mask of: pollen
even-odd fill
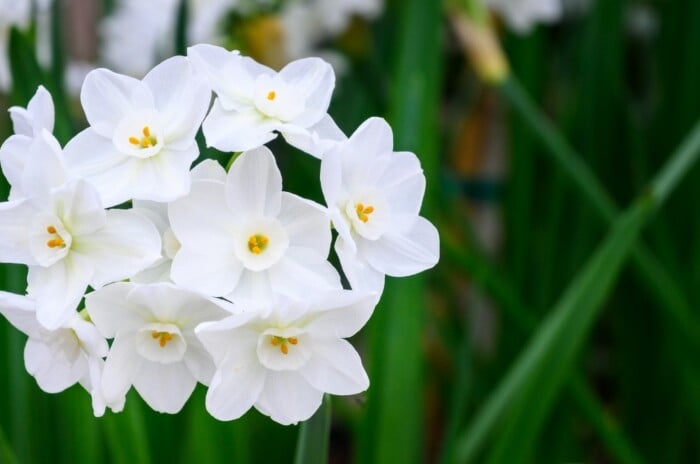
[[[269,242],[269,238],[267,236],[260,234],[254,234],[249,237],[248,244],[249,251],[257,255],[263,252],[267,246]]]
[[[288,356],[289,350],[288,344],[294,345],[298,345],[298,339],[295,337],[288,337],[288,338],[276,336],[272,336],[270,340],[272,345],[279,348],[281,353]]]
[[[155,146],[158,142],[156,137],[152,135],[151,131],[149,126],[145,126],[142,130],[142,135],[140,138],[135,136],[130,136],[128,140],[130,144],[134,145],[142,149],[147,148]]]
[[[267,99],[271,101],[273,101],[276,97],[276,92],[274,91],[269,91],[267,95]]]
[[[356,203],[356,212],[359,219],[361,221],[364,223],[367,223],[369,219],[369,215],[374,212],[374,206],[366,206],[361,203]]]
[[[173,335],[171,333],[167,332],[152,331],[151,335],[154,340],[159,340],[159,347],[164,348],[167,344],[169,342],[173,339]]]
[[[66,246],[63,238],[58,235],[56,227],[54,225],[50,225],[46,227],[47,233],[51,234],[53,237],[49,239],[46,243],[47,247],[52,248],[63,248]]]

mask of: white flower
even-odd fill
[[[171,281],[171,270],[172,260],[179,250],[181,245],[171,228],[168,216],[168,204],[142,200],[133,200],[134,210],[145,216],[153,222],[161,236],[162,246],[161,258],[149,267],[131,278],[131,282],[143,283],[166,282]],[[190,174],[191,180],[209,180],[224,183],[226,178],[226,172],[217,161],[208,159],[203,161],[193,168]]]
[[[158,61],[174,54],[175,32],[178,10],[179,0],[117,0],[113,13],[103,20],[99,29],[101,37],[101,47],[100,54],[106,65],[119,72],[135,77],[143,77]]]
[[[187,193],[190,185],[189,168],[200,152],[194,139],[210,102],[210,93],[205,83],[196,76],[185,57],[174,57],[158,65],[141,81],[103,69],[94,70],[86,78],[81,94],[81,102],[91,127],[78,134],[65,148],[65,164],[72,175],[87,179],[99,190],[106,208],[133,198],[157,201],[170,201]]]
[[[330,246],[331,237],[329,220],[321,206],[292,194],[282,191],[282,179],[272,154],[266,147],[242,153],[234,162],[224,184],[216,181],[199,180],[194,182],[189,195],[170,204],[169,213],[172,228],[181,246],[172,263],[172,278],[177,284],[211,296],[223,296],[234,301],[238,299],[269,299],[273,292],[300,297],[313,290],[332,287],[338,284],[339,278],[333,266],[326,261]]]
[[[353,288],[363,288],[381,291],[385,274],[398,277],[412,275],[434,266],[439,258],[439,238],[436,228],[419,214],[425,188],[425,178],[418,159],[412,152],[393,152],[393,136],[390,126],[381,118],[371,118],[363,123],[347,141],[339,144],[324,156],[321,165],[321,185],[333,223],[339,235],[334,246],[345,273]]]
[[[0,93],[9,89],[11,81],[11,76],[8,59],[8,50],[10,29],[14,26],[23,29],[27,27],[29,23],[31,10],[31,0],[0,0]]]
[[[48,329],[56,329],[71,318],[88,285],[98,288],[110,282],[128,278],[158,259],[161,246],[159,234],[152,223],[136,213],[126,210],[103,210],[97,191],[85,181],[78,180],[63,184],[65,178],[54,146],[43,136],[32,140],[32,148],[27,153],[26,165],[22,177],[21,191],[32,192],[32,197],[0,203],[0,261],[29,265],[28,294],[37,302],[37,319]]]
[[[218,420],[232,420],[241,416],[252,406],[281,424],[290,424],[308,419],[320,405],[324,392],[339,395],[353,395],[368,389],[369,381],[357,352],[345,339],[358,332],[370,317],[374,307],[375,295],[337,289],[317,297],[306,298],[304,303],[283,299],[268,306],[235,314],[221,321],[202,324],[196,330],[196,334],[213,357],[217,369],[207,393],[206,408]]]
[[[526,33],[531,30],[534,25],[539,22],[552,22],[556,21],[561,17],[562,11],[562,0],[486,0],[486,5],[503,16],[508,25],[515,31],[519,33]]]
[[[275,132],[281,133],[289,143],[320,158],[331,142],[345,138],[327,113],[335,81],[332,66],[318,58],[310,58],[294,61],[283,68],[279,73],[235,52],[229,52],[220,47],[200,44],[189,48],[188,55],[196,68],[206,76],[217,97],[211,110],[202,127],[208,145],[223,151],[241,152],[261,146],[277,137]],[[315,136],[315,143],[310,142]]]
[[[86,296],[86,309],[102,335],[114,339],[105,364],[102,380],[102,389],[107,401],[123,397],[132,385],[151,408],[159,412],[176,413],[182,408],[196,386],[197,380],[207,386],[214,372],[212,360],[194,334],[194,327],[205,321],[218,320],[230,314],[216,303],[194,293],[183,290],[169,283],[142,285],[127,283],[114,283]]]
[[[117,398],[115,402],[105,403],[100,387],[100,379],[104,362],[103,358],[108,354],[108,344],[91,322],[85,320],[75,313],[71,319],[55,330],[47,330],[37,321],[35,311],[36,303],[27,297],[0,291],[0,311],[12,325],[29,337],[25,346],[24,355],[26,369],[36,380],[40,388],[47,393],[59,393],[78,382],[92,395],[94,415],[103,416],[106,405],[118,412],[123,408],[124,398]]]
[[[43,162],[43,156],[48,156],[60,160],[60,146],[51,134],[54,124],[54,108],[51,96],[43,86],[39,86],[35,94],[29,102],[26,109],[16,106],[9,109],[15,134],[7,139],[0,148],[0,162],[3,172],[11,187],[9,198],[13,200],[27,196],[36,186],[30,184],[30,190],[26,192],[22,191],[22,183],[27,159],[34,159],[38,162]],[[29,150],[48,151],[45,155],[28,154]],[[42,138],[45,143],[33,143],[35,138]],[[57,174],[63,175],[63,167],[58,167]]]

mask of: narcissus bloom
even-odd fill
[[[390,126],[381,118],[371,118],[361,125],[347,141],[339,144],[324,156],[321,165],[321,185],[333,223],[339,235],[334,246],[345,273],[353,288],[369,289],[381,292],[385,274],[398,277],[412,275],[434,266],[439,258],[439,239],[437,230],[431,223],[419,215],[425,188],[425,178],[419,161],[415,154],[407,152],[393,152],[393,136]]]
[[[202,44],[188,48],[188,55],[195,67],[206,77],[217,98],[202,127],[208,145],[223,151],[240,152],[256,148],[276,138],[279,131],[290,144],[320,158],[334,141],[346,138],[327,114],[332,92],[335,85],[335,76],[331,66],[319,58],[306,58],[289,63],[279,73],[235,52],[230,52],[220,47]]]
[[[190,185],[189,168],[200,152],[194,139],[210,102],[210,92],[203,80],[194,73],[185,57],[173,57],[158,65],[141,81],[100,68],[88,74],[81,92],[81,102],[91,126],[72,139],[65,148],[65,165],[73,176],[85,178],[97,188],[107,208],[131,199],[140,199],[166,202],[187,194]]]
[[[0,291],[0,311],[13,326],[29,337],[25,346],[24,355],[26,369],[36,380],[40,388],[47,393],[58,393],[79,382],[93,397],[93,411],[96,416],[102,416],[107,405],[101,391],[101,375],[105,357],[108,351],[107,341],[99,333],[92,323],[83,319],[78,313],[56,330],[46,330],[36,319],[36,303],[28,297]],[[114,411],[121,411],[124,402],[123,396],[108,404]]]
[[[217,368],[206,397],[207,411],[219,420],[232,420],[241,416],[253,406],[277,422],[287,425],[308,419],[320,406],[324,392],[339,395],[353,395],[368,389],[369,381],[358,354],[349,342],[344,339],[352,336],[363,327],[371,315],[374,307],[376,295],[338,289],[321,295],[308,297],[304,302],[282,299],[270,305],[256,308],[245,308],[240,312],[218,322],[203,323],[196,330],[196,334],[212,356]]]
[[[515,31],[521,33],[526,33],[537,23],[542,22],[546,23],[556,21],[561,17],[562,11],[562,0],[486,0],[486,5],[503,16],[508,25]]]
[[[104,210],[97,192],[89,183],[81,180],[72,181],[66,184],[55,146],[42,137],[34,138],[23,173],[21,191],[32,192],[32,197],[0,203],[0,261],[29,265],[28,284],[28,295],[36,300],[38,321],[48,329],[55,329],[70,320],[88,285],[98,288],[110,282],[127,278],[151,264],[160,256],[160,238],[153,224],[145,218],[129,210]]]
[[[132,385],[151,408],[159,412],[176,413],[182,408],[198,382],[208,385],[214,373],[214,364],[194,334],[195,327],[202,322],[219,320],[230,314],[218,304],[194,293],[183,290],[169,283],[142,285],[127,283],[114,283],[86,296],[86,309],[100,332],[105,338],[114,338],[105,365],[102,380],[102,388],[107,402],[123,397]]]
[[[327,260],[331,239],[330,224],[323,208],[319,205],[282,190],[281,174],[269,149],[263,147],[243,153],[234,163],[227,176],[225,184],[215,181],[199,180],[193,182],[190,194],[170,204],[169,213],[172,229],[181,246],[172,263],[172,280],[179,285],[212,296],[222,296],[234,301],[241,299],[268,300],[273,293],[302,297],[315,289],[333,288],[339,281],[338,274]]]

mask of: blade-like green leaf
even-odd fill
[[[700,151],[700,124],[698,124],[655,179],[649,192],[642,197],[617,220],[606,238],[579,273],[542,324],[536,334],[468,429],[457,449],[457,461],[470,463],[506,413],[509,417],[501,444],[492,457],[493,462],[519,462],[528,460],[532,444],[575,359],[577,354],[624,262],[648,218],[663,202],[696,160]],[[510,446],[511,442],[522,446]]]

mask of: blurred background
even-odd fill
[[[13,133],[6,108],[26,104],[40,83],[51,91],[56,105],[56,136],[63,144],[86,125],[77,96],[87,71],[102,66],[139,78],[168,56],[185,53],[187,45],[204,42],[235,48],[276,69],[301,56],[322,56],[334,65],[338,79],[330,114],[348,135],[369,116],[385,116],[394,129],[395,150],[412,150],[420,157],[429,183],[422,213],[439,227],[442,244],[441,262],[434,269],[409,279],[388,279],[385,293],[368,326],[355,339],[372,382],[365,395],[333,398],[329,462],[395,464],[432,462],[547,463],[700,463],[700,245],[699,172],[694,168],[640,236],[615,244],[595,267],[586,266],[618,215],[640,194],[700,116],[700,3],[696,0],[266,0],[0,0],[0,141]],[[219,423],[204,408],[205,389],[200,385],[181,413],[171,416],[152,412],[132,390],[123,413],[93,419],[89,395],[78,386],[56,395],[44,394],[25,370],[22,355],[25,337],[4,320],[0,320],[0,463],[233,463],[290,462],[294,458],[298,426],[282,427],[252,410],[237,422]],[[277,141],[271,144],[283,171],[285,190],[322,202],[316,161]],[[0,270],[1,289],[23,292],[26,270],[4,264]],[[201,142],[202,156],[226,161],[229,155],[207,150]],[[606,259],[620,251],[619,270]]]

